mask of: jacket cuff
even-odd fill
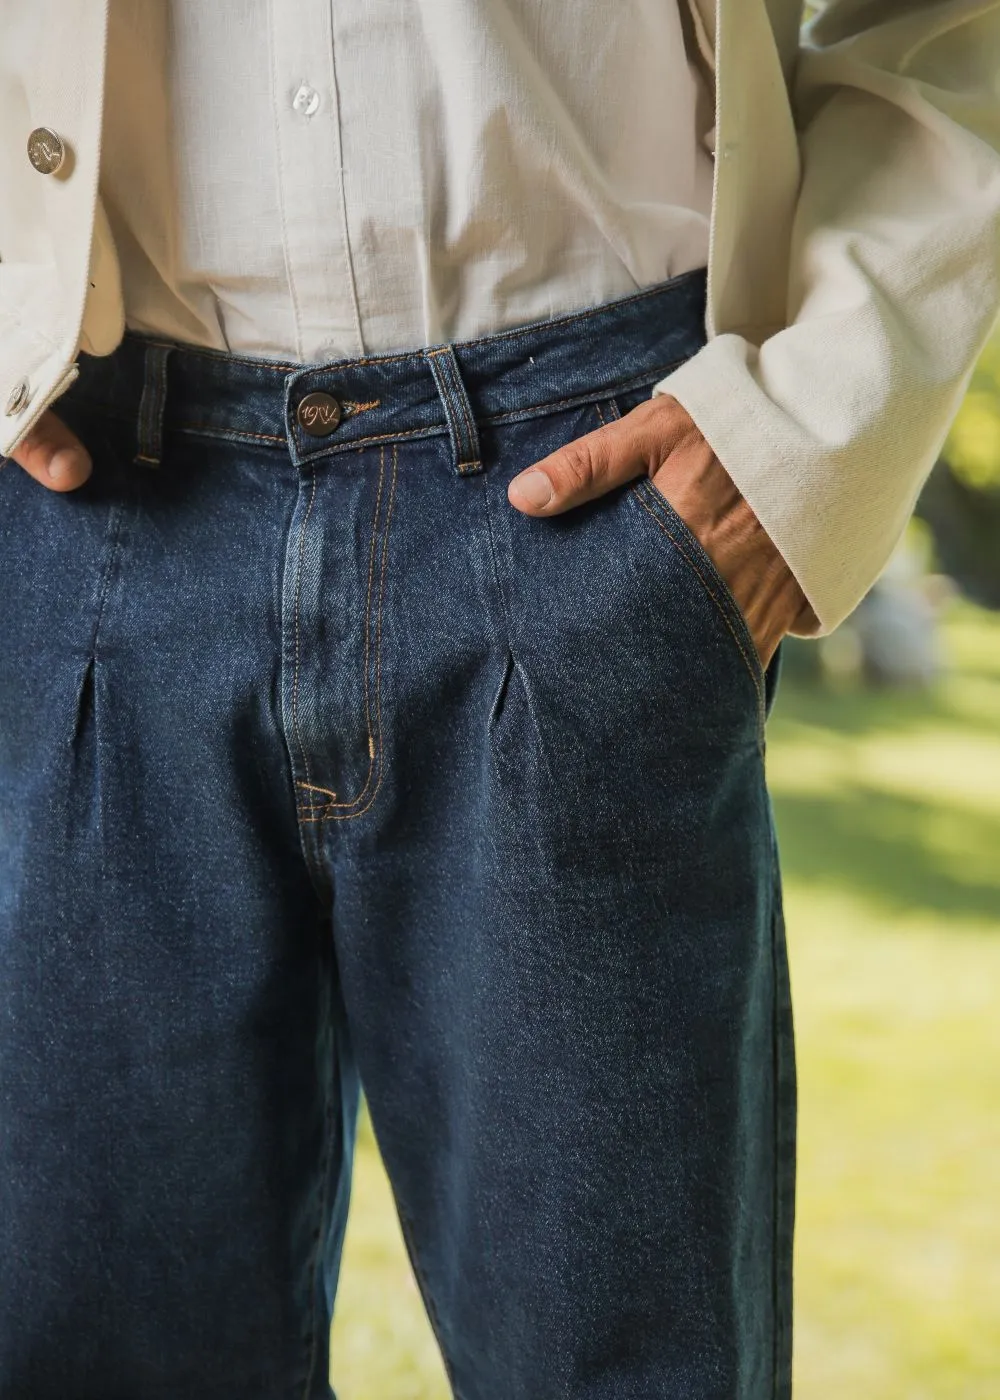
[[[886,564],[905,527],[925,472],[920,464],[910,463],[910,471],[892,478],[893,463],[882,463],[888,475],[875,482],[863,457],[864,443],[845,453],[843,443],[831,450],[805,430],[789,407],[766,390],[757,347],[736,334],[722,334],[709,341],[698,353],[655,385],[653,395],[671,395],[685,408],[742,494],[795,577],[821,625],[813,636],[828,634],[857,606]]]

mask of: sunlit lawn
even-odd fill
[[[769,769],[783,845],[800,1067],[800,1162],[796,1338],[797,1400],[1000,1400],[1000,620],[958,604],[947,625],[955,672],[930,695],[828,693],[785,684],[770,729]],[[445,1400],[449,1393],[409,1272],[375,1146],[366,1127],[360,1142],[356,1184],[334,1340],[333,1375],[340,1400]]]

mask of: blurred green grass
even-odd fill
[[[782,843],[800,1072],[800,1174],[796,1269],[796,1400],[996,1400],[1000,1395],[1000,618],[956,602],[949,611],[946,633],[953,669],[930,693],[830,693],[799,684],[783,685],[769,733],[769,773]],[[449,1392],[410,1273],[371,1130],[364,1121],[333,1341],[332,1374],[340,1400],[446,1400]]]

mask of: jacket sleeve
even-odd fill
[[[793,97],[803,173],[794,220],[788,271],[787,324],[757,346],[737,334],[718,333],[695,357],[659,383],[653,392],[671,394],[688,410],[797,577],[825,632],[837,625],[861,599],[888,559],[938,453],[1000,306],[1000,0],[830,0],[803,33]]]

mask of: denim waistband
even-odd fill
[[[137,425],[137,459],[156,464],[162,434],[173,431],[247,442],[288,451],[296,463],[383,442],[451,435],[458,470],[473,471],[479,468],[477,426],[534,416],[602,394],[653,384],[704,344],[706,270],[698,269],[630,295],[543,322],[535,322],[473,340],[317,364],[287,363],[196,347],[129,330],[110,357],[79,356],[79,375],[66,397]],[[335,397],[341,415],[336,427],[324,436],[311,436],[298,421],[299,403],[317,391]]]

